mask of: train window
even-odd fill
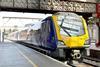
[[[48,33],[48,26],[47,28],[48,25],[46,21],[45,28],[45,32]]]
[[[42,32],[44,32],[44,22],[42,25]]]
[[[46,29],[46,21],[43,21],[42,26],[42,32],[45,33]]]
[[[47,20],[47,31],[50,32],[50,20]]]
[[[44,23],[44,33],[46,30],[46,23]]]
[[[68,16],[64,15],[66,16],[60,16],[60,18],[58,18],[58,23],[61,29],[60,28],[60,33],[67,36],[69,35],[70,36],[78,36],[84,34],[84,27],[82,21],[80,17],[79,18],[77,17],[72,16]]]

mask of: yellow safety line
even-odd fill
[[[35,63],[26,56],[18,47],[17,49],[22,56],[27,60],[28,60],[29,63],[33,65],[33,67],[38,67]]]

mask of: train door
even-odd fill
[[[49,17],[48,21],[50,25],[49,24],[50,28],[49,37],[50,42],[49,40],[50,46],[49,47],[53,49],[51,50],[55,50],[57,48],[57,44],[56,40],[57,42],[56,36],[56,32],[54,23],[51,17],[50,19]]]

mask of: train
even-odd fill
[[[24,42],[29,43],[38,47],[47,51],[51,56],[56,57],[64,58],[70,62],[71,64],[72,62],[72,60],[75,59],[82,60],[82,56],[86,54],[86,47],[87,49],[90,45],[89,44],[89,35],[86,22],[84,18],[83,17],[76,14],[77,13],[67,12],[58,12],[54,14],[53,15],[46,18],[41,21],[40,22],[40,26],[38,23],[38,27],[37,25],[32,25],[32,27],[31,28],[27,28],[20,31],[12,32],[14,33],[9,34],[8,39],[15,41],[20,41]],[[39,28],[35,28],[36,26]]]

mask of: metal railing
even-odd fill
[[[95,3],[91,3],[87,2],[89,3],[84,2],[80,2],[74,1],[75,2],[71,1],[61,1],[57,0],[59,1],[55,0],[0,0],[0,7],[12,8],[16,8],[29,9],[33,9],[46,10],[61,11],[67,11],[82,12],[94,12],[92,13],[96,12],[96,4]]]

